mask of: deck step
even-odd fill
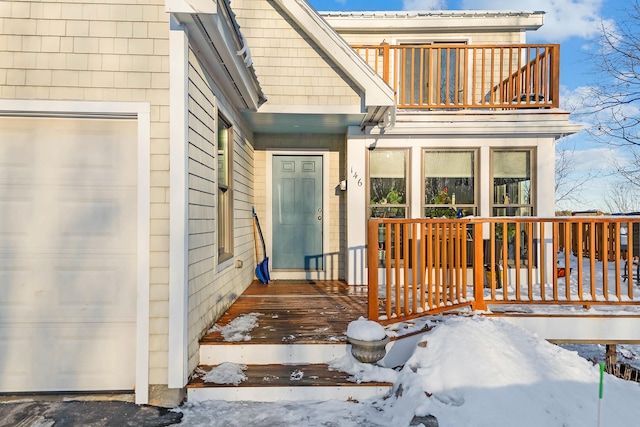
[[[256,401],[271,402],[281,400],[354,400],[358,401],[376,397],[382,397],[391,390],[392,384],[383,382],[363,383],[357,383],[349,380],[350,375],[346,373],[332,370],[325,364],[266,364],[262,365],[248,365],[244,373],[247,379],[238,385],[205,383],[201,377],[215,367],[210,365],[201,365],[197,371],[199,375],[193,378],[187,386],[187,397],[189,401],[223,400],[228,401]]]
[[[346,353],[347,346],[345,342],[326,343],[274,344],[247,342],[239,343],[201,343],[199,348],[200,356],[200,363],[206,365],[216,365],[228,361],[249,365],[266,364],[325,364],[343,357]]]

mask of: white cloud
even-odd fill
[[[447,4],[446,0],[403,0],[403,10],[447,10]]]
[[[587,39],[592,39],[598,35],[601,24],[601,13],[605,0],[521,0],[517,2],[510,0],[462,0],[462,6],[466,9],[497,10],[529,10],[546,12],[543,27],[536,31],[528,34],[528,40],[535,41],[560,42],[568,38],[575,36]],[[608,25],[613,24],[609,20]]]

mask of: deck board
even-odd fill
[[[259,313],[257,327],[250,333],[253,340],[240,342],[241,344],[318,343],[333,343],[346,340],[345,335],[348,323],[362,316],[366,317],[367,301],[366,288],[354,287],[338,281],[272,281],[266,286],[255,280],[215,324],[222,328],[237,317],[252,313]],[[200,344],[211,344],[218,343],[233,344],[233,342],[225,342],[220,331],[210,331],[200,339]]]
[[[286,365],[267,364],[269,365],[248,365],[244,373],[247,378],[236,387],[278,387],[285,386],[289,387],[346,386],[358,386],[357,382],[350,380],[351,375],[344,372],[330,370],[326,364]],[[209,382],[205,383],[202,379],[202,375],[216,367],[207,365],[200,365],[199,374],[192,379],[189,384],[190,388],[215,387],[229,387],[229,384],[217,384]],[[378,382],[367,382],[367,386],[390,386],[390,383]]]

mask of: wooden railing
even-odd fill
[[[368,265],[369,319],[387,323],[469,306],[474,310],[486,310],[489,304],[579,306],[640,304],[639,278],[640,237],[633,231],[640,231],[640,217],[563,217],[549,218],[502,217],[462,219],[370,219],[368,226]]]
[[[484,45],[443,44],[423,45],[383,45],[352,45],[356,52],[396,91],[396,100],[398,108],[427,109],[455,109],[488,108],[494,109],[547,108],[559,106],[559,67],[560,49],[558,44]]]

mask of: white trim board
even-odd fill
[[[169,37],[171,57],[170,66],[170,145],[170,241],[169,255],[170,275],[169,281],[168,388],[183,388],[188,380],[188,252],[188,166],[188,70],[189,58],[188,35],[183,27],[172,24]]]
[[[136,353],[135,401],[139,404],[147,403],[149,399],[149,273],[150,261],[149,257],[150,215],[150,104],[145,102],[102,102],[39,100],[10,100],[2,99],[0,103],[0,116],[40,117],[99,118],[108,118],[112,117],[136,119],[138,124],[137,139],[138,150],[137,193],[137,275],[136,330]]]

